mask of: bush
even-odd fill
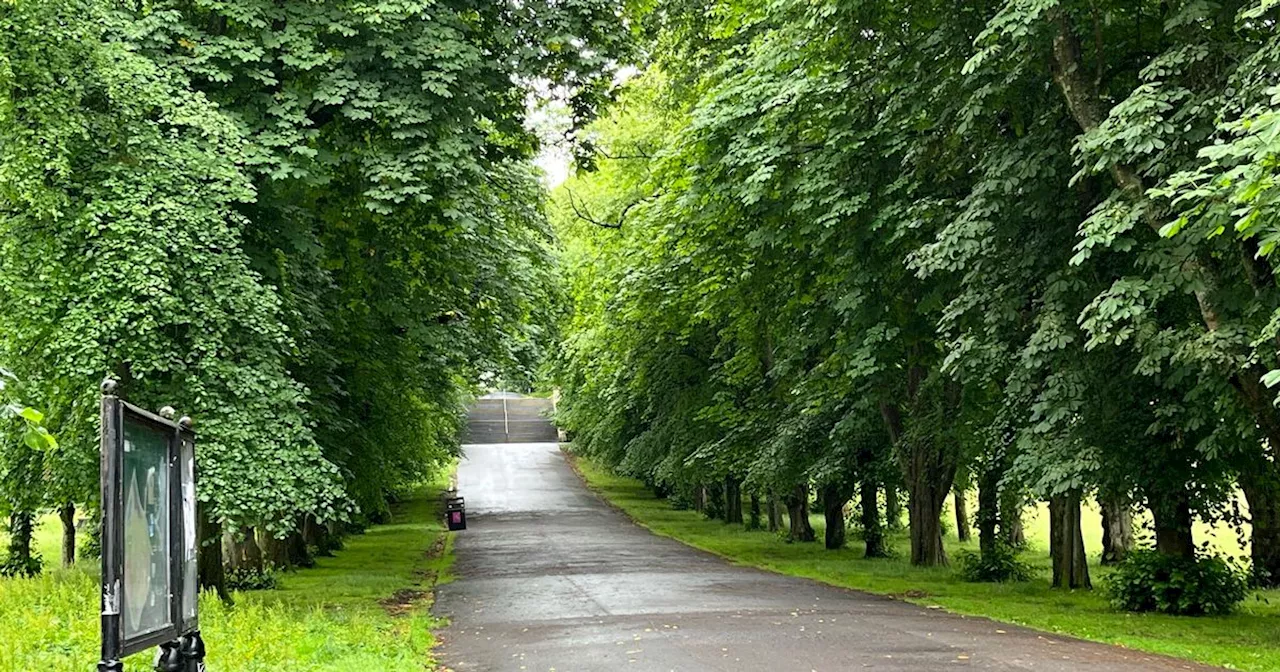
[[[1031,580],[1034,574],[1034,567],[1018,559],[1018,550],[1008,544],[998,543],[991,553],[978,554],[965,550],[960,551],[957,556],[961,576],[968,582],[1023,582]]]
[[[273,590],[278,587],[277,571],[271,567],[261,569],[249,568],[235,568],[226,570],[226,582],[228,589],[245,591],[262,590]]]
[[[32,552],[26,559],[10,556],[0,560],[0,577],[33,577],[42,573],[43,561],[39,554]]]
[[[1248,574],[1219,556],[1190,559],[1166,555],[1152,550],[1134,551],[1120,564],[1108,580],[1107,589],[1112,606],[1118,609],[1141,612],[1151,611],[1181,615],[1216,615],[1230,613],[1247,596]]]

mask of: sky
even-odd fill
[[[549,89],[544,85],[535,84],[528,98],[528,114],[525,125],[538,135],[542,147],[534,162],[543,172],[543,183],[548,190],[554,189],[568,178],[572,167],[572,152],[566,135],[571,127],[571,119],[564,92]]]
[[[526,126],[537,134],[541,141],[541,150],[534,162],[544,173],[543,180],[547,190],[554,189],[566,180],[572,172],[573,156],[569,142],[566,137],[571,125],[571,115],[566,102],[569,93],[562,87],[552,87],[548,81],[533,82],[527,99],[528,111]],[[614,76],[614,86],[620,86],[640,72],[634,65],[619,67]]]

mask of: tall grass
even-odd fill
[[[432,669],[433,628],[439,624],[430,614],[430,591],[437,577],[447,575],[450,559],[448,534],[443,530],[438,495],[442,483],[423,488],[393,508],[393,522],[352,537],[335,557],[318,559],[317,567],[283,575],[279,590],[236,594],[233,607],[222,603],[210,593],[201,597],[201,627],[207,644],[209,669],[224,672],[405,672]],[[0,672],[85,671],[93,669],[98,659],[98,572],[89,562],[68,569],[50,571],[33,579],[0,579]],[[126,670],[151,670],[151,651],[127,659]],[[383,603],[399,591],[404,591],[396,601]]]

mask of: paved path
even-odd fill
[[[981,619],[955,616],[901,602],[737,566],[639,528],[588,491],[569,467],[555,444],[469,445],[458,475],[460,493],[466,497],[470,528],[456,537],[456,581],[438,588],[436,612],[453,620],[441,636],[443,662],[456,672],[514,670],[569,672],[634,670],[727,671],[948,670],[963,667],[992,670],[1157,672],[1206,668],[1117,648],[1060,638]]]

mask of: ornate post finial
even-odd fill
[[[165,406],[159,410],[159,415],[166,419],[172,419],[176,414],[176,410],[171,406]]]
[[[100,389],[104,395],[114,395],[117,389],[118,385],[117,381],[110,377],[107,377],[102,381]]]

